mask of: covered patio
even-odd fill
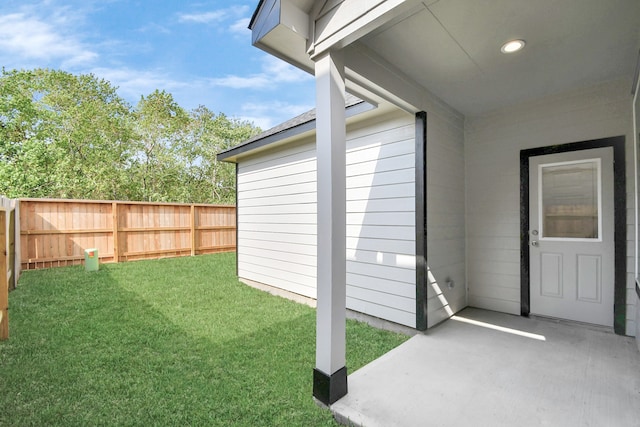
[[[330,407],[337,419],[346,425],[379,426],[400,426],[417,425],[450,426],[470,425],[479,426],[513,425],[524,426],[637,426],[640,412],[640,355],[632,338],[615,335],[611,330],[575,323],[539,318],[527,318],[479,309],[467,308],[439,326],[418,334],[402,345],[349,376],[349,393]]]
[[[312,218],[315,274],[309,275],[317,297],[316,365],[313,374],[313,395],[344,420],[363,425],[638,425],[640,414],[638,344],[629,337],[640,336],[640,289],[636,283],[639,274],[638,167],[640,40],[640,3],[633,0],[577,0],[557,1],[389,0],[363,1],[261,0],[250,23],[254,45],[315,76],[316,88],[313,182],[315,194]],[[412,156],[413,165],[393,164],[393,172],[406,174],[406,184],[412,186],[412,203],[401,218],[393,209],[397,188],[383,183],[354,184],[355,172],[348,175],[345,101],[347,92],[378,108],[387,105],[416,117],[411,152],[371,158],[375,178],[389,171],[387,158]],[[350,376],[345,363],[345,301],[367,314],[397,322],[388,313],[400,296],[408,321],[398,322],[420,332],[410,342]],[[409,265],[415,279],[401,281],[393,274],[378,278],[375,273],[385,267],[395,272]],[[351,187],[363,188],[357,206],[347,204]],[[403,230],[412,250],[389,243]],[[601,325],[590,327],[562,320],[548,321],[529,314]],[[384,200],[373,189],[383,188],[392,194]],[[353,269],[355,262],[363,264],[356,279]],[[364,139],[376,144],[372,131]],[[548,226],[562,223],[557,232]],[[286,218],[296,219],[294,209]]]

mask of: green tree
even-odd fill
[[[0,77],[0,193],[9,197],[43,197],[213,203],[232,203],[235,199],[235,173],[233,165],[216,162],[217,153],[252,137],[261,130],[248,122],[230,118],[221,113],[216,115],[202,105],[189,113],[181,108],[170,93],[157,90],[140,100],[135,109],[118,96],[115,88],[108,82],[91,75],[74,75],[66,72],[46,69],[3,71]]]
[[[192,189],[191,199],[196,202],[209,203],[235,203],[235,165],[216,161],[216,155],[220,152],[246,140],[259,133],[260,129],[249,122],[230,118],[222,113],[216,115],[204,106],[201,106],[191,112],[191,121],[187,137],[184,141],[186,164]]]
[[[10,197],[41,197],[115,199],[127,197],[122,190],[127,180],[126,169],[130,158],[129,147],[132,135],[130,106],[116,94],[116,90],[110,83],[91,74],[78,76],[62,71],[44,69],[3,71],[0,77],[0,193]]]
[[[135,125],[137,133],[137,141],[133,161],[132,174],[138,187],[135,199],[147,201],[161,201],[184,202],[189,201],[184,197],[180,197],[184,190],[180,187],[184,184],[184,165],[182,153],[182,141],[190,121],[188,113],[176,103],[171,94],[164,91],[155,90],[152,94],[141,98],[134,112]]]

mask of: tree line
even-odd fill
[[[92,74],[75,75],[64,71],[45,69],[3,71],[0,77],[0,194],[13,198],[26,197],[200,203],[233,203],[235,199],[235,171],[233,165],[217,162],[215,154],[257,134],[260,130],[251,123],[228,117],[222,113],[216,114],[203,106],[186,112],[168,92],[156,90],[147,96],[142,96],[134,108],[117,94],[117,89],[111,83]]]

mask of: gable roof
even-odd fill
[[[253,13],[248,26],[249,29],[252,29],[258,14],[264,2],[264,0],[260,0]]]
[[[217,160],[221,161],[236,162],[235,157],[266,146],[303,133],[309,131],[315,130],[316,109],[312,109],[302,114],[284,122],[253,137],[233,147],[223,151],[217,155]],[[363,112],[376,108],[377,107],[356,97],[347,93],[345,105],[345,114],[347,118]]]

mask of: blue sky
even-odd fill
[[[264,130],[314,107],[314,80],[309,74],[302,72],[252,46],[248,22],[259,0],[238,1],[110,0],[1,0],[0,5],[0,65],[7,69],[29,69],[43,67],[63,70],[74,73],[92,73],[118,87],[118,93],[134,106],[142,95],[147,95],[156,89],[169,91],[181,106],[189,110],[203,104],[214,112],[253,122]]]

